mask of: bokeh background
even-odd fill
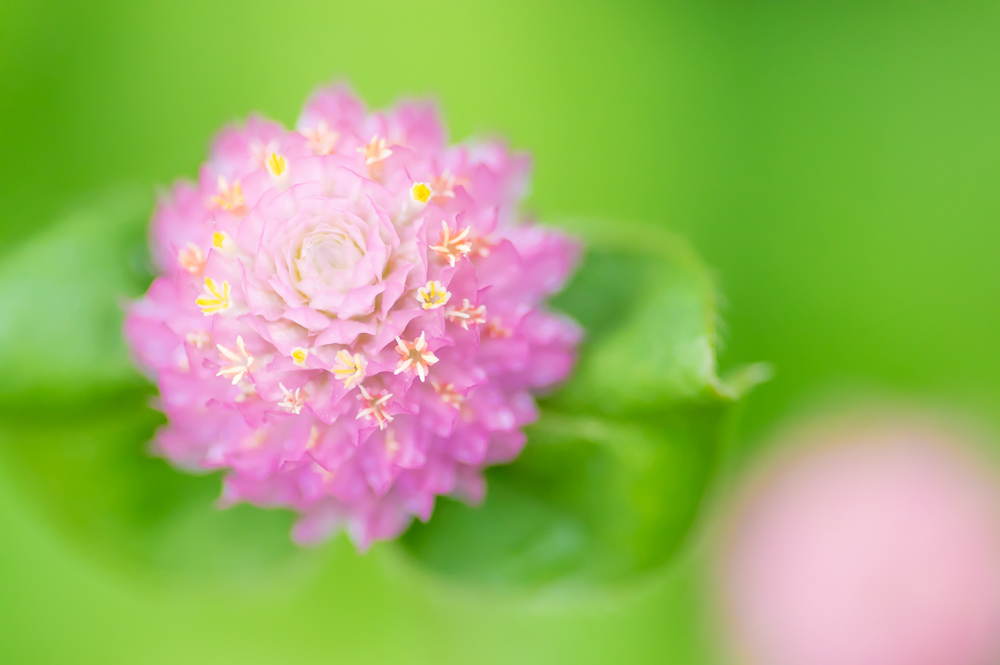
[[[714,270],[725,300],[723,366],[766,359],[777,375],[747,399],[731,464],[733,475],[751,462],[782,424],[829,404],[869,399],[917,401],[960,410],[990,427],[996,424],[1000,392],[1000,272],[996,256],[1000,237],[1000,3],[871,3],[419,2],[15,2],[4,0],[0,13],[0,259],[84,198],[125,182],[151,189],[196,172],[211,136],[221,125],[256,111],[291,124],[306,95],[319,83],[344,78],[376,109],[403,94],[437,96],[453,138],[497,132],[536,156],[532,209],[545,221],[582,216],[656,223],[688,237]],[[0,456],[0,663],[321,663],[346,661],[399,663],[718,662],[718,641],[703,578],[710,556],[702,539],[695,538],[669,569],[630,588],[584,598],[525,597],[468,589],[421,574],[391,556],[358,556],[342,542],[325,547],[313,569],[280,583],[241,588],[202,579],[196,584],[150,582],[84,553],[48,521]]]

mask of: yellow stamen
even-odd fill
[[[274,177],[279,177],[287,171],[287,161],[285,157],[278,153],[272,152],[265,162],[265,165],[270,175]]]
[[[279,141],[272,139],[265,145],[260,139],[255,139],[248,145],[251,165],[255,168],[259,168],[264,167],[268,156],[272,153],[276,152],[279,146]]]
[[[428,201],[432,193],[431,189],[426,183],[420,182],[415,182],[411,189],[411,194],[414,200],[415,200],[422,204]]]
[[[397,367],[394,373],[399,374],[408,370],[414,370],[421,382],[425,381],[431,365],[435,364],[440,360],[429,350],[425,335],[423,331],[420,336],[412,342],[407,342],[398,337],[396,338],[397,344],[396,350],[401,357],[397,363]]]
[[[221,367],[216,376],[223,376],[227,378],[232,378],[232,385],[236,385],[249,375],[254,359],[249,353],[243,340],[242,336],[237,336],[236,342],[237,350],[235,351],[217,343],[217,348],[221,357],[228,361],[228,364]]]
[[[463,305],[457,308],[455,307],[450,308],[446,314],[447,319],[460,325],[463,329],[468,330],[470,325],[481,324],[486,322],[486,310],[485,306],[481,305],[477,307],[473,307],[468,299],[463,299]]]
[[[470,231],[470,227],[464,228],[461,232],[457,232],[449,227],[447,221],[442,221],[442,229],[438,245],[432,246],[429,248],[447,259],[450,265],[454,267],[457,261],[469,254],[473,248],[469,237]]]
[[[386,140],[375,135],[368,144],[358,148],[356,150],[364,156],[366,165],[370,166],[386,159],[394,152],[390,149],[386,147]]]
[[[307,139],[307,144],[315,155],[327,155],[333,153],[338,139],[340,135],[335,131],[330,131],[327,125],[324,121],[320,121],[315,129],[304,129],[300,131]]]
[[[227,281],[223,280],[221,291],[217,286],[215,282],[210,278],[205,278],[205,291],[203,296],[196,299],[196,303],[201,309],[205,316],[212,315],[229,309],[232,305],[230,298],[230,285]]]
[[[489,338],[502,339],[511,337],[512,333],[510,329],[503,326],[499,317],[494,317],[485,328],[485,336]]]
[[[430,281],[423,287],[418,289],[416,299],[422,304],[424,310],[436,309],[444,305],[449,301],[451,294],[443,286],[439,281]]]
[[[306,360],[308,356],[308,351],[301,347],[295,347],[291,353],[291,357],[294,363],[302,368],[305,364]]]
[[[349,390],[362,381],[366,377],[367,361],[361,354],[351,354],[347,351],[343,349],[337,353],[336,359],[338,364],[332,370],[339,380],[344,382],[345,388]]]
[[[432,381],[431,384],[436,393],[441,397],[441,401],[457,409],[461,409],[462,404],[466,398],[457,391],[452,383],[441,383]]]
[[[284,400],[278,404],[283,409],[288,412],[296,415],[300,414],[302,409],[305,404],[307,395],[303,394],[301,388],[297,388],[292,392],[281,383],[278,384],[283,394]]]
[[[362,401],[363,407],[356,416],[356,419],[367,418],[376,421],[380,429],[385,429],[388,423],[392,421],[394,417],[387,413],[386,405],[388,401],[393,395],[385,391],[381,391],[369,393],[362,384],[358,386],[361,393],[359,397]]]
[[[197,246],[190,242],[178,252],[178,262],[180,266],[188,272],[194,275],[200,274],[204,268],[205,262],[205,256],[201,249]]]
[[[225,177],[221,176],[218,179],[218,190],[219,194],[211,199],[214,204],[221,209],[232,212],[236,212],[243,208],[245,204],[245,200],[240,181],[236,179],[230,187]]]
[[[199,331],[187,333],[185,337],[187,342],[198,349],[203,349],[211,340],[211,335],[206,331]]]
[[[212,239],[213,246],[219,250],[223,250],[225,243],[228,239],[227,234],[218,231],[213,234]]]
[[[468,181],[463,178],[457,178],[451,174],[446,170],[432,181],[429,186],[432,191],[432,199],[436,203],[441,204],[445,203],[447,199],[455,198],[454,187],[461,185],[467,185]]]
[[[473,237],[471,244],[471,254],[480,257],[487,257],[491,254],[492,250],[496,245],[496,243],[488,238],[478,237]]]

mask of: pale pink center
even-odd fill
[[[322,225],[304,236],[294,258],[295,271],[293,278],[299,291],[307,298],[311,300],[321,293],[347,293],[354,285],[355,268],[364,256],[365,250],[346,232],[326,225]]]

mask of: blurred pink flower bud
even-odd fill
[[[1000,514],[996,481],[970,454],[959,452],[961,438],[924,425],[900,422],[813,431],[794,440],[798,447],[760,473],[738,505],[722,556],[721,589],[726,614],[734,633],[735,650],[740,662],[756,665],[987,665],[1000,659]]]

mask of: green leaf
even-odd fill
[[[727,382],[716,375],[714,289],[705,269],[684,244],[653,229],[575,222],[590,248],[580,273],[553,304],[581,322],[588,333],[578,369],[564,388],[542,401],[542,419],[529,430],[529,445],[517,463],[488,471],[489,494],[480,509],[443,499],[430,523],[413,527],[402,540],[403,548],[424,565],[450,577],[483,582],[537,584],[568,580],[618,581],[665,564],[690,531],[727,434],[732,408],[741,391],[760,378],[755,369]],[[219,493],[219,477],[186,475],[148,454],[146,446],[163,417],[147,405],[154,391],[132,368],[121,335],[124,302],[144,290],[149,280],[144,244],[149,201],[128,192],[107,197],[8,252],[0,268],[0,364],[0,456],[13,475],[72,537],[119,565],[142,570],[246,580],[311,557],[289,542],[290,513],[242,506],[220,512],[213,505]]]
[[[128,189],[109,193],[20,245],[0,259],[0,368],[0,405],[13,399],[48,402],[77,399],[120,386],[123,382],[141,385],[122,342],[121,329],[124,304],[147,288],[150,280],[145,242],[150,204],[144,193]]]
[[[169,466],[164,460],[149,456],[146,444],[164,417],[147,406],[148,397],[131,391],[106,402],[91,403],[92,416],[31,413],[31,417],[13,418],[6,413],[0,426],[0,448],[4,464],[47,516],[69,537],[105,563],[139,574],[172,574],[199,579],[212,578],[243,585],[254,582],[261,573],[308,556],[289,541],[292,515],[284,511],[264,511],[244,504],[221,511],[215,505],[220,492],[219,475],[192,476]]]
[[[762,366],[751,367],[730,381],[721,380],[716,371],[715,291],[706,269],[684,243],[654,228],[578,221],[567,225],[584,236],[588,249],[582,268],[552,305],[576,318],[587,332],[579,364],[568,384],[542,402],[542,417],[529,431],[526,449],[515,463],[487,471],[488,493],[483,506],[476,508],[442,499],[429,523],[414,525],[401,540],[404,548],[417,562],[445,576],[488,583],[533,585],[556,582],[618,582],[666,564],[691,529],[730,430],[734,406],[742,392],[766,377]]]
[[[214,506],[220,493],[220,475],[193,476],[179,471],[149,453],[147,443],[165,419],[148,405],[155,391],[133,368],[122,338],[123,304],[143,291],[150,281],[145,243],[150,204],[145,196],[124,190],[103,197],[7,253],[0,266],[0,393],[0,458],[8,474],[69,537],[107,563],[139,573],[174,574],[242,583],[258,579],[264,571],[289,570],[313,556],[290,543],[291,513],[239,506],[220,511]]]

